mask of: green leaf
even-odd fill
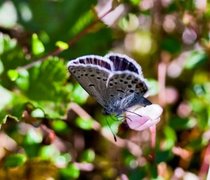
[[[66,180],[68,180],[72,178],[76,179],[78,178],[80,174],[80,170],[73,164],[71,164],[66,167],[67,168],[60,169],[60,173],[61,179]]]
[[[73,93],[71,97],[72,101],[73,101],[80,104],[84,104],[86,101],[89,95],[88,94],[79,84],[76,84],[74,88]]]
[[[10,168],[11,168],[23,165],[26,161],[27,159],[26,155],[22,154],[15,154],[8,156],[5,161],[4,164],[5,167]]]
[[[175,116],[171,118],[169,122],[169,126],[174,129],[177,130],[189,129],[195,126],[196,124],[196,123],[195,119],[186,118],[182,118]]]
[[[128,151],[126,150],[124,151],[123,152],[123,160],[125,165],[129,167],[132,167],[132,164],[135,163],[136,159],[137,158]]]
[[[0,76],[2,74],[4,70],[4,66],[0,58]]]
[[[39,108],[36,109],[31,112],[31,116],[37,118],[44,118],[45,116],[45,114],[42,109],[37,109]]]
[[[168,126],[167,125],[164,129],[165,141],[163,145],[164,150],[168,150],[172,148],[173,147],[174,147],[176,140],[176,134],[174,130],[175,129],[173,129]]]
[[[91,130],[93,127],[94,121],[91,119],[84,119],[80,117],[79,116],[76,120],[76,122],[77,126],[78,126],[83,129],[86,130]]]
[[[92,149],[88,149],[84,151],[83,152],[80,159],[82,160],[80,161],[89,162],[90,163],[94,161],[95,159],[95,153]]]
[[[29,83],[30,81],[29,88],[25,92],[28,97],[33,100],[38,101],[48,100],[52,100],[56,102],[63,98],[67,99],[68,96],[67,91],[63,85],[67,78],[67,73],[66,66],[63,61],[58,58],[54,58],[52,57],[43,62],[42,64],[32,68],[29,71]]]
[[[56,44],[56,46],[63,50],[68,49],[69,45],[66,43],[62,41],[57,41]]]
[[[208,140],[205,138],[200,137],[196,137],[196,139],[190,139],[190,141],[187,146],[188,148],[192,148],[194,151],[198,151],[203,149],[207,144],[208,146]]]
[[[141,0],[128,0],[134,5],[139,5],[139,4]]]
[[[69,35],[70,33],[72,37],[73,36],[79,33],[80,32],[91,23],[94,19],[94,14],[92,10],[90,11],[88,11],[83,14],[74,25],[71,29],[69,33]]]
[[[37,35],[38,34],[33,34],[32,37],[32,52],[34,55],[38,55],[42,54],[45,50],[43,43],[40,41]]]
[[[53,129],[57,132],[64,133],[68,131],[69,129],[67,125],[64,121],[60,120],[54,120],[52,123],[52,125]]]
[[[19,75],[17,79],[16,78],[16,83],[18,87],[22,90],[24,90],[24,91],[28,89],[30,81],[29,83],[29,74],[27,70],[21,70],[20,72],[19,70]]]
[[[164,162],[168,161],[168,160],[172,159],[173,155],[172,151],[170,150],[164,150],[164,151],[159,149],[156,153],[156,161],[157,163]]]
[[[18,72],[15,70],[9,70],[8,73],[8,77],[9,77],[11,81],[15,81],[18,77]]]
[[[57,155],[58,157],[60,153],[59,152],[57,148],[51,145],[47,145],[49,146],[44,146],[40,149],[40,153],[39,154],[42,159],[49,159],[53,160],[56,159]]]
[[[123,30],[127,32],[132,32],[138,28],[138,18],[135,14],[129,13],[129,14],[121,19],[120,19],[119,23],[119,27]]]
[[[27,133],[24,140],[24,144],[29,145],[31,145],[41,143],[42,139],[42,135],[41,132],[35,131],[34,129],[30,129]]]
[[[4,52],[5,53],[10,50],[16,47],[17,43],[18,42],[14,39],[12,39],[7,35],[1,35],[0,38],[0,54],[1,56]]]
[[[187,69],[191,69],[196,68],[200,65],[205,63],[208,59],[208,58],[207,54],[203,51],[192,51],[192,53],[187,57],[185,67]]]
[[[128,175],[129,180],[137,180],[144,179],[144,177],[147,177],[147,174],[144,166],[142,169],[142,167],[138,167],[134,169],[133,168],[131,169]]]
[[[64,153],[66,154],[59,155],[54,158],[53,161],[56,165],[61,165],[63,167],[68,165],[68,164],[72,159],[71,155],[69,154],[71,153]]]
[[[9,91],[3,87],[1,85],[0,88],[0,110],[1,110],[8,104],[12,101],[13,97],[13,95],[11,91]]]
[[[149,88],[149,93],[148,91],[149,96],[153,96],[158,94],[159,90],[158,82],[154,79],[147,79],[148,84]]]

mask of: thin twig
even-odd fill
[[[156,125],[154,125],[149,128],[150,129],[151,137],[151,146],[152,150],[151,151],[151,155],[150,153],[151,157],[150,156],[151,160],[151,161],[155,161],[155,155],[156,141]]]

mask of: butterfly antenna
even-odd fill
[[[109,122],[108,122],[107,118],[105,118],[108,126],[109,126],[109,128],[111,131],[114,138],[115,142],[117,142],[117,138],[115,133],[113,131],[111,127]]]
[[[127,112],[132,113],[140,117],[143,117],[139,114],[128,110],[124,110]]]

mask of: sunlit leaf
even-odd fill
[[[59,152],[54,146],[50,145],[49,146],[45,146],[41,148],[39,154],[42,159],[51,159],[52,160],[56,158],[59,154]]]
[[[82,154],[80,160],[81,158],[81,161],[89,162],[89,163],[94,161],[95,157],[95,153],[92,149],[89,149],[85,150]]]
[[[169,122],[169,124],[171,128],[179,130],[184,129],[189,129],[195,126],[196,124],[195,120],[193,119],[188,118],[172,117]]]
[[[75,85],[72,96],[71,95],[72,101],[79,103],[80,104],[81,104],[85,103],[89,95],[88,94],[78,83],[77,85]]]
[[[202,64],[209,59],[208,58],[208,57],[206,53],[202,51],[192,51],[192,53],[187,57],[185,67],[188,69],[192,69],[196,67],[196,68],[201,64]]]
[[[24,144],[30,145],[35,144],[37,144],[41,142],[42,141],[42,137],[41,132],[35,131],[34,129],[30,129],[26,135],[24,140]]]
[[[80,170],[73,164],[68,165],[67,167],[60,170],[60,175],[62,179],[67,180],[72,178],[76,178],[75,179],[79,177],[80,174]]]
[[[18,72],[15,70],[9,70],[8,73],[9,78],[13,81],[15,81],[18,77]]]
[[[66,80],[67,74],[66,67],[64,63],[64,62],[57,58],[49,58],[48,60],[44,62],[40,65],[29,70],[29,83],[30,81],[29,87],[25,93],[26,93],[28,97],[34,100],[55,100],[55,101],[59,100],[62,96],[61,92],[66,93],[68,93],[63,91],[62,90],[64,81]]]
[[[177,137],[176,139],[176,134],[174,130],[175,129],[173,129],[169,127],[165,127],[164,132],[166,138],[165,139],[164,145],[162,146],[164,146],[164,150],[167,150],[172,148],[172,146],[173,148],[175,144]]]
[[[29,86],[30,82],[29,81],[29,75],[28,71],[24,70],[21,70],[19,73],[19,75],[17,79],[16,78],[16,83],[19,88],[23,90],[27,90]]]
[[[84,119],[80,117],[79,116],[76,120],[76,122],[77,126],[78,126],[83,129],[86,130],[91,130],[93,127],[94,121],[91,119]]]
[[[69,45],[66,43],[62,41],[57,41],[56,44],[56,46],[63,50],[68,49]]]
[[[37,35],[38,34],[33,34],[32,37],[32,51],[34,55],[38,55],[42,54],[45,50],[43,43],[40,41]]]
[[[39,108],[36,109],[31,112],[31,116],[37,118],[44,118],[45,116],[45,115],[42,109],[37,109]]]
[[[53,129],[57,132],[64,133],[68,131],[66,130],[69,130],[66,123],[64,121],[60,120],[54,120],[52,123]]]

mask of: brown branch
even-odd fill
[[[110,13],[113,9],[114,8],[111,8],[100,17],[98,18],[94,21],[88,26],[79,33],[72,39],[68,41],[68,43],[69,47],[76,43],[79,39],[90,31],[96,24],[100,22],[102,18],[103,18]],[[42,62],[48,58],[48,57],[53,56],[59,55],[60,53],[64,51],[64,49],[57,47],[59,48],[57,48],[53,51],[44,56],[37,60],[24,66],[18,67],[17,70],[25,69],[29,69],[37,64]]]

